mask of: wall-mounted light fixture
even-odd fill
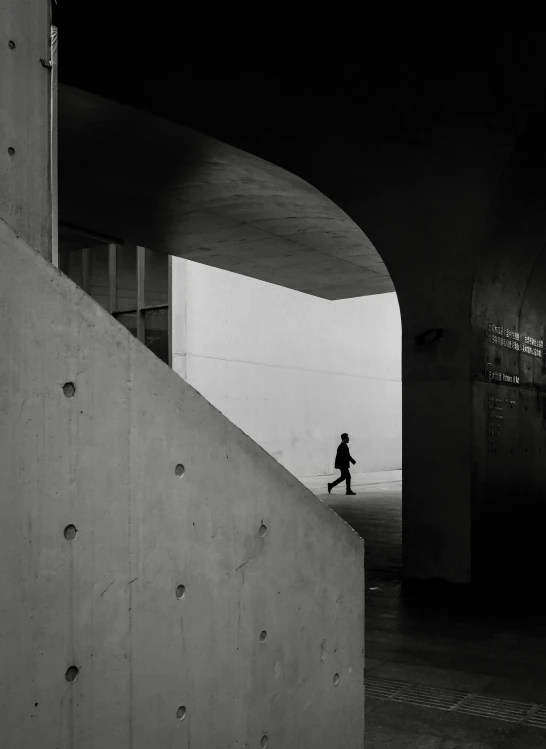
[[[418,345],[423,345],[432,343],[436,341],[443,336],[443,328],[432,328],[425,331],[419,335],[415,337],[415,343]]]

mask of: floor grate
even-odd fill
[[[456,690],[439,688],[431,686],[400,681],[367,677],[365,683],[367,697],[467,714],[546,729],[546,705],[519,702]]]
[[[546,706],[540,705],[532,714],[528,716],[524,722],[526,726],[527,725],[540,728],[546,729]]]

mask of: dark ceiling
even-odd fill
[[[325,18],[301,9],[283,13],[279,5],[260,3],[249,13],[236,15],[218,6],[182,4],[182,10],[161,20],[133,17],[127,22],[106,21],[98,25],[70,14],[65,0],[61,0],[53,15],[59,27],[60,78],[63,82],[158,114],[279,163],[297,164],[300,141],[319,124],[327,121],[333,132],[344,131],[416,138],[434,122],[446,121],[454,114],[492,116],[500,113],[512,127],[519,127],[546,92],[544,72],[544,25],[538,9],[513,7],[503,16],[496,6],[494,17],[476,5],[473,14],[434,13],[407,8],[394,11],[389,5],[347,14],[340,5]]]
[[[174,14],[161,4],[161,19],[149,3],[145,16],[132,11],[120,23],[110,15],[97,21],[97,8],[86,18],[71,16],[73,4],[60,0],[53,17],[59,29],[59,81],[173,121],[273,163],[309,182],[353,219],[379,251],[393,279],[409,272],[408,248],[430,243],[445,252],[445,236],[456,237],[453,227],[462,232],[460,216],[493,186],[520,138],[543,117],[546,93],[544,25],[540,5],[512,5],[505,12],[496,4],[493,13],[477,2],[467,14],[440,3],[434,10],[386,3],[363,5],[358,13],[333,4],[326,11],[256,2],[250,11],[241,6],[215,5],[182,3]]]

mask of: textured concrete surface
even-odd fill
[[[278,746],[363,747],[364,586],[363,543],[357,534],[70,281],[0,222],[0,334],[4,345],[0,365],[0,602],[0,744],[3,749],[141,749],[152,747]]]
[[[402,499],[400,473],[354,474],[355,497],[346,497],[338,486],[329,496],[325,490],[325,477],[304,478],[305,483],[359,532],[366,541],[366,676],[372,679],[398,680],[439,689],[463,690],[487,697],[529,703],[546,704],[546,690],[543,677],[546,667],[546,654],[543,643],[546,632],[546,606],[541,595],[523,595],[517,587],[505,588],[502,594],[482,592],[475,596],[455,590],[405,588],[401,581],[401,555]],[[430,707],[399,703],[366,697],[366,749],[402,748],[407,749],[543,749],[546,745],[546,729],[512,724],[493,718],[447,712]]]
[[[40,60],[48,61],[51,57],[50,40],[51,4],[40,0],[30,0],[22,4],[16,0],[6,0],[0,6],[0,25],[3,35],[3,42],[0,47],[0,219],[6,221],[38,251],[50,260],[52,239],[51,232],[50,137],[50,69],[41,65]]]

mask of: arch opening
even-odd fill
[[[59,97],[60,221],[72,237],[90,235],[116,247],[119,259],[132,246],[172,256],[171,363],[174,369],[298,478],[324,484],[323,491],[335,470],[334,459],[340,432],[352,433],[352,450],[359,459],[357,484],[369,499],[374,491],[368,487],[382,484],[377,501],[390,489],[391,551],[385,566],[401,574],[401,367],[400,314],[393,283],[382,258],[364,232],[343,210],[305,181],[268,162],[190,130],[136,110],[63,85]],[[140,308],[121,314],[115,304],[118,320],[138,336]],[[339,506],[340,514],[365,535],[363,518]]]

